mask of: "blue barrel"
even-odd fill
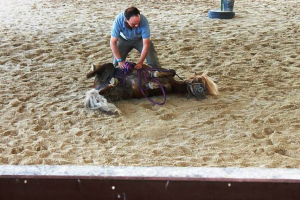
[[[233,11],[234,3],[235,0],[223,0],[223,10],[226,11]]]

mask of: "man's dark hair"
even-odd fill
[[[140,11],[135,7],[130,7],[126,9],[124,13],[125,18],[128,20],[133,16],[137,16],[140,15]]]

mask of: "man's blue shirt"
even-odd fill
[[[150,38],[150,30],[148,21],[144,15],[140,14],[140,22],[138,27],[136,28],[130,28],[126,26],[124,13],[125,12],[121,13],[115,18],[112,28],[111,32],[111,36],[117,38],[121,35],[124,39],[129,40],[137,40],[142,39],[140,38],[146,39]]]

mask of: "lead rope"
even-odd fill
[[[152,77],[150,77],[148,72],[151,71],[158,71],[157,69],[151,68],[142,68],[137,70],[138,78],[138,84],[141,92],[147,100],[154,104],[155,105],[163,105],[166,101],[166,94],[162,85],[156,78]],[[161,90],[164,97],[164,98],[163,102],[157,102],[152,99],[146,95],[144,91],[148,89],[146,88],[144,89],[142,85],[142,77],[144,77],[145,81],[148,82],[149,82],[148,79],[149,77],[156,82],[159,86]],[[126,71],[124,74],[129,72],[129,69],[134,69],[134,68],[136,64],[134,63],[126,62],[124,63],[125,67],[125,71]]]

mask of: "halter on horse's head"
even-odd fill
[[[204,85],[202,84],[204,83],[197,83],[189,82],[187,86],[188,91],[189,95],[188,97],[190,97],[191,93],[192,94],[198,99],[204,99],[206,98],[204,94],[205,90],[206,90]]]
[[[211,95],[215,95],[219,94],[217,85],[208,77],[206,72],[201,75],[196,75],[193,77],[191,77],[189,82],[188,83],[187,88],[189,93],[189,97],[192,93],[192,95],[196,96],[197,99],[202,99],[206,98],[204,94],[206,91]]]

